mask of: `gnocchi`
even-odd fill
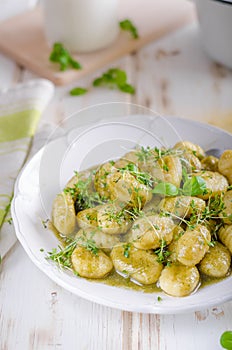
[[[121,158],[104,163],[94,169],[76,173],[68,182],[65,188],[54,200],[52,211],[52,222],[64,244],[64,249],[50,254],[49,258],[70,269],[83,278],[103,280],[107,283],[113,280],[115,274],[123,281],[130,281],[139,285],[142,290],[149,288],[159,288],[165,293],[174,297],[183,297],[196,291],[204,282],[205,276],[213,280],[226,277],[230,274],[231,268],[232,242],[232,191],[229,186],[232,182],[232,150],[225,151],[219,159],[206,155],[201,146],[188,141],[180,141],[173,148],[139,147],[127,153]]]

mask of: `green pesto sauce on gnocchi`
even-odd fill
[[[232,237],[232,150],[226,150],[219,159],[207,156],[200,146],[188,141],[179,142],[170,149],[145,147],[139,147],[125,154],[122,158],[106,162],[93,169],[75,173],[62,192],[57,195],[53,203],[51,222],[56,235],[62,243],[62,247],[55,248],[47,254],[47,258],[55,262],[62,268],[68,269],[78,276],[93,281],[98,281],[120,287],[124,287],[146,292],[154,292],[161,291],[174,297],[184,297],[194,292],[206,284],[214,283],[230,275],[231,271]]]

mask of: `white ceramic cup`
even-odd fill
[[[55,42],[61,42],[68,50],[75,52],[88,52],[103,48],[112,43],[116,38],[119,32],[118,15],[118,0],[43,0],[42,5],[44,17],[44,25],[45,35],[50,46]]]
[[[195,0],[200,26],[202,42],[206,52],[216,61],[227,66],[227,67],[232,68],[232,0]]]

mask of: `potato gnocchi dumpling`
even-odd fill
[[[197,174],[193,174],[193,176],[199,176],[204,180],[206,185],[206,192],[197,196],[199,197],[206,200],[213,196],[219,195],[227,190],[228,186],[228,182],[226,178],[224,176],[217,172],[207,171],[202,171],[200,172],[195,173]]]
[[[146,250],[141,250],[136,248],[131,244],[123,244],[119,246],[116,246],[112,249],[111,256],[115,269],[119,272],[142,284],[146,285],[155,283],[158,279],[163,268],[162,264],[157,261],[157,256],[152,251]]]
[[[200,263],[199,266],[200,271],[206,275],[213,277],[217,277],[217,278],[226,276],[229,270],[231,262],[231,255],[229,251],[225,246],[218,242],[216,242],[215,245],[211,246]]]
[[[75,213],[74,202],[71,196],[63,192],[59,194],[58,194],[55,199],[53,203],[52,214],[52,222],[56,229],[62,234],[66,236],[68,236],[73,233],[76,227],[76,217]]]
[[[184,265],[189,266],[193,266],[197,264],[202,260],[206,253],[209,249],[209,245],[211,241],[211,236],[209,230],[205,226],[201,225],[197,225],[194,229],[187,229],[183,235],[179,238],[177,245],[177,257],[178,261]]]
[[[172,263],[171,266],[166,266],[163,270],[160,277],[159,282],[161,289],[166,293],[172,296],[177,297],[183,297],[188,295],[192,293],[196,289],[199,284],[200,280],[200,276],[198,270],[195,266],[187,266],[176,263]]]
[[[178,187],[180,186],[180,184],[182,177],[182,167],[181,163],[180,158],[179,158],[175,156],[166,156],[161,158],[154,164],[154,165],[151,170],[152,177],[157,181],[157,180],[171,183]]]
[[[219,159],[214,156],[208,156],[204,158],[203,158],[201,162],[202,166],[202,169],[216,172],[220,171],[218,169],[218,165]]]
[[[109,186],[109,179],[112,174],[117,170],[114,166],[112,162],[108,162],[100,166],[96,172],[94,182],[95,187],[96,191],[100,194],[101,197],[106,198],[111,198],[111,192]]]
[[[136,248],[143,249],[154,249],[159,248],[163,240],[167,245],[172,241],[173,235],[173,230],[175,225],[172,219],[168,217],[163,217],[157,214],[156,215],[146,216],[139,219],[135,221],[127,237],[128,242],[133,242],[133,244]]]
[[[172,148],[177,149],[183,150],[189,152],[193,154],[198,158],[201,160],[202,159],[205,157],[205,153],[201,146],[193,143],[189,141],[183,141],[176,143],[174,147]]]
[[[78,212],[76,219],[77,219],[78,226],[83,229],[89,228],[93,228],[98,226],[97,217],[97,212],[96,208],[89,208]]]
[[[174,214],[174,217],[179,218],[189,218],[193,213],[198,214],[196,213],[201,213],[205,208],[206,205],[204,200],[201,199],[196,197],[186,196],[177,196],[175,197],[167,197],[162,200],[159,205],[159,209],[168,213],[170,213]]]
[[[109,179],[108,187],[111,192],[111,199],[119,201],[124,203],[131,207],[141,208],[152,199],[152,193],[150,188],[137,180],[130,172],[126,170],[122,172],[119,170],[112,174]]]
[[[97,228],[89,228],[85,229],[81,229],[77,232],[74,239],[81,243],[84,242],[92,241],[96,247],[101,249],[104,251],[108,252],[116,245],[121,243],[119,235],[111,235],[104,233],[101,229]]]
[[[202,164],[199,158],[196,157],[193,153],[186,151],[185,151],[180,157],[182,164],[185,166],[187,173],[191,173],[194,171],[200,171],[202,168]]]
[[[123,234],[127,232],[131,225],[131,222],[128,215],[124,209],[124,205],[121,207],[119,204],[115,203],[110,203],[100,206],[97,210],[97,226],[101,228],[102,232],[113,235],[116,234]]]
[[[113,268],[113,264],[111,260],[103,251],[99,250],[97,254],[95,254],[91,251],[81,245],[76,247],[71,256],[71,260],[74,271],[78,273],[82,277],[96,279],[102,278],[106,276]]]
[[[231,254],[232,254],[232,225],[226,225],[223,227],[221,227],[218,233],[219,238],[222,243],[228,248]]]
[[[218,279],[225,278],[231,274],[232,234],[232,190],[228,184],[232,184],[232,150],[226,150],[219,159],[206,155],[202,147],[189,141],[181,141],[169,148],[159,147],[138,147],[128,152],[122,157],[81,172],[76,172],[64,189],[54,200],[52,211],[52,223],[65,247],[58,251],[54,249],[47,257],[61,266],[72,270],[75,274],[85,278],[102,280],[104,283],[124,285],[129,288],[135,283],[136,287],[144,291],[157,291],[157,287],[166,294],[176,297],[183,297],[194,292],[207,281],[214,282]]]
[[[232,224],[232,190],[230,190],[226,192],[223,197],[224,207],[223,211],[220,214],[220,216],[225,224]]]
[[[176,225],[173,231],[173,238],[171,242],[168,246],[168,249],[169,261],[173,262],[177,261],[177,257],[178,257],[177,253],[177,249],[178,241],[182,235],[183,235],[185,231],[184,230],[180,225]]]
[[[218,168],[219,172],[223,175],[228,179],[230,186],[232,183],[232,150],[226,150],[226,152],[225,150],[219,159],[218,166]]]

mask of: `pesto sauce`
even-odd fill
[[[158,293],[163,291],[158,287],[156,283],[149,285],[140,285],[131,281],[130,278],[126,278],[117,273],[114,269],[110,274],[105,277],[101,279],[90,279],[86,278],[88,281],[93,282],[102,283],[111,286],[128,289],[140,292],[147,293]],[[232,269],[230,269],[228,273],[225,277],[218,278],[205,275],[200,272],[200,289],[213,284],[218,283],[223,280],[232,275]],[[47,225],[48,229],[52,231],[55,236],[59,241],[64,248],[67,244],[67,240],[66,242],[67,237],[61,235],[57,229],[54,226],[50,220]]]
[[[133,282],[128,278],[124,278],[124,277],[120,275],[114,270],[114,271],[104,278],[103,279],[95,280],[94,281],[112,286],[128,289],[130,289],[146,293],[151,293],[160,292],[161,290],[156,284],[146,285],[140,285]]]

